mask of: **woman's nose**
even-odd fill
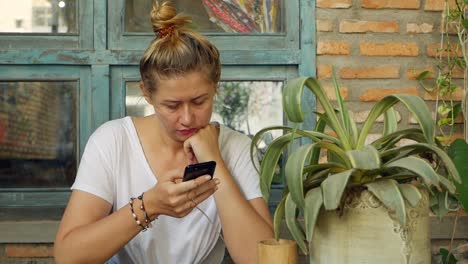
[[[183,125],[187,126],[191,125],[191,124],[193,120],[193,114],[191,109],[189,105],[185,105],[182,110],[181,117],[181,121]]]

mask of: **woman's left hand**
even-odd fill
[[[206,126],[202,128],[195,134],[189,138],[184,142],[184,150],[189,159],[193,163],[205,162],[212,160],[219,160],[221,157],[218,141],[219,129],[218,125],[211,123]]]

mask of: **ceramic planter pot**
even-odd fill
[[[345,204],[343,216],[339,216],[336,211],[321,211],[315,231],[311,248],[310,263],[329,264],[346,263],[350,264],[377,263],[391,263],[424,264],[431,263],[431,254],[428,195],[424,194],[418,206],[414,208],[407,203],[407,226],[401,226],[393,213],[388,211],[379,200],[368,191],[363,191],[351,195]]]

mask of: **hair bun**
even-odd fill
[[[161,4],[158,3],[158,1],[155,1],[151,13],[151,19],[153,30],[158,37],[161,38],[171,34],[179,29],[184,27],[187,24],[192,22],[191,17],[180,14],[178,14],[176,9],[170,2],[166,1]]]

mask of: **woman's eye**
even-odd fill
[[[201,105],[206,101],[204,100],[199,100],[192,102],[196,105]]]
[[[178,105],[166,105],[167,108],[173,110],[177,109],[178,107]]]

